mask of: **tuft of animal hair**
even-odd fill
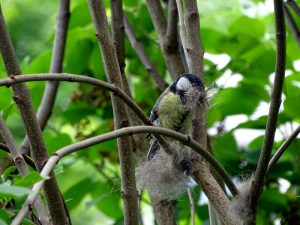
[[[243,221],[246,222],[250,219],[250,193],[253,180],[253,177],[252,177],[246,181],[242,182],[238,188],[239,190],[239,194],[233,198],[232,203],[232,210],[235,215]]]
[[[176,157],[171,156],[167,154],[161,148],[157,153],[154,158],[148,161],[142,162],[136,169],[137,184],[137,188],[139,192],[145,187],[151,197],[157,200],[172,200],[176,199],[186,192],[187,189],[190,185],[191,180],[188,174],[193,170],[192,159],[192,154],[190,149],[180,144],[176,143],[171,146],[176,151]]]

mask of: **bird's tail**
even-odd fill
[[[152,139],[151,141],[151,145],[148,152],[147,156],[147,160],[150,161],[153,157],[154,159],[154,157],[160,148],[160,146],[157,140],[156,139]]]

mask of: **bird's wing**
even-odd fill
[[[149,149],[147,156],[147,160],[150,161],[153,157],[154,159],[154,157],[159,149],[160,149],[160,146],[158,142],[156,141],[158,140],[153,140]]]
[[[153,108],[150,115],[150,121],[153,123],[157,120],[158,116],[158,106],[165,95],[169,92],[169,88],[167,88],[160,96],[157,100],[154,106],[153,107]],[[156,126],[158,126],[158,124],[153,124]]]

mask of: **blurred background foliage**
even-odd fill
[[[198,0],[201,18],[201,36],[205,54],[205,84],[211,87],[211,98],[208,113],[208,127],[212,147],[217,158],[238,183],[247,179],[255,169],[263,139],[263,133],[266,122],[275,61],[275,37],[272,1],[252,0],[220,0],[208,1]],[[71,215],[74,225],[87,224],[123,224],[117,146],[114,140],[71,155],[63,159],[55,169],[58,181]],[[51,119],[43,133],[49,154],[66,145],[113,130],[113,121],[110,97],[109,93],[87,85],[61,82]],[[40,73],[49,71],[58,1],[14,0],[0,0],[4,14],[22,69],[23,73]],[[271,173],[261,199],[257,224],[292,224],[291,221],[300,221],[300,200],[299,196],[300,180],[299,148],[300,140],[296,139],[292,144]],[[83,74],[100,79],[106,80],[93,25],[85,0],[71,0],[71,13],[64,65],[64,71],[70,73]],[[284,88],[284,96],[278,123],[274,150],[278,148],[299,122],[300,94],[300,50],[287,27],[287,76]],[[163,62],[156,34],[144,1],[123,0],[124,8],[138,38],[166,81],[172,81]],[[159,93],[154,82],[149,76],[126,38],[126,73],[134,98],[145,112],[149,113]],[[16,173],[15,167],[12,166],[1,172],[0,201],[0,224],[8,224],[8,219],[16,211],[8,211],[12,198],[16,209],[20,208],[23,201],[28,194],[29,187],[40,178],[33,170],[28,177],[22,178]],[[19,145],[24,137],[24,131],[18,111],[12,100],[10,88],[0,87],[0,108]],[[196,224],[208,224],[207,202],[199,189],[194,187],[193,193],[196,203]],[[173,204],[180,225],[190,224],[190,215],[187,196],[183,196]],[[141,197],[141,210],[144,224],[154,224],[153,215],[148,196],[145,192]],[[39,105],[45,84],[41,82],[28,83],[35,110]],[[0,78],[7,77],[0,61]],[[107,12],[110,17],[109,2],[106,0]],[[0,150],[0,157],[4,158],[6,154]],[[166,11],[166,2],[161,3]],[[294,15],[298,25],[300,19]],[[28,220],[23,224],[31,224]]]

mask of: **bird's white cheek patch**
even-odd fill
[[[177,89],[183,90],[187,90],[191,87],[191,83],[190,82],[187,78],[183,77],[181,77],[178,81],[176,85],[177,87]]]

